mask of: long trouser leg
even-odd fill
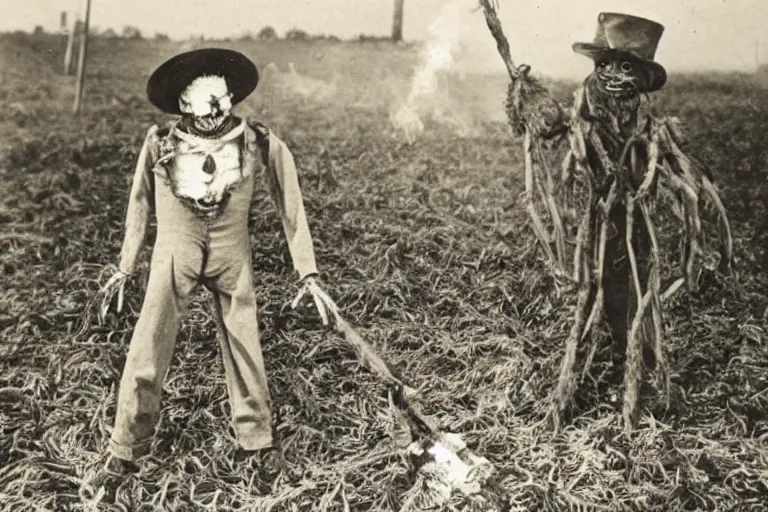
[[[232,412],[232,423],[239,445],[246,450],[257,450],[270,447],[272,443],[271,416],[271,401],[260,341],[257,317],[257,307],[248,257],[244,263],[234,268],[213,286],[214,302],[216,306],[222,356],[225,369],[227,386]]]
[[[133,460],[148,453],[156,425],[159,419],[161,387],[170,364],[182,316],[186,310],[187,300],[195,285],[194,278],[181,270],[179,263],[170,252],[156,248],[142,309],[134,330],[121,379],[118,395],[115,426],[110,442],[110,452],[119,459]]]
[[[613,362],[617,367],[623,365],[626,357],[627,335],[638,306],[631,268],[626,247],[626,208],[622,205],[615,208],[610,219],[615,229],[614,236],[609,239],[606,248],[606,265],[604,278],[605,294],[604,299],[605,311],[613,341]],[[647,231],[641,221],[634,223],[633,244],[641,287],[641,293],[645,292],[649,271],[650,244]],[[648,361],[649,354],[644,349],[644,355]]]

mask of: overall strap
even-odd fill
[[[254,120],[248,120],[247,123],[248,127],[254,135],[254,140],[256,147],[260,154],[261,161],[264,166],[268,166],[269,162],[269,156],[270,146],[269,142],[270,134],[269,128],[264,124]]]

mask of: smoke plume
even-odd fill
[[[450,96],[443,78],[451,71],[454,66],[471,10],[472,3],[468,0],[454,0],[443,6],[438,16],[428,28],[428,38],[422,50],[419,61],[411,80],[409,94],[391,111],[390,120],[394,128],[402,133],[411,144],[425,129],[424,121],[428,119],[443,124],[449,124],[459,131],[467,131],[468,123],[465,117],[459,114],[457,106]]]

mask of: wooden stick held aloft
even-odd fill
[[[514,81],[519,77],[519,73],[515,64],[511,57],[509,44],[503,32],[501,24],[494,5],[497,1],[493,0],[480,0],[480,4],[483,9],[487,24],[489,29],[497,43],[497,47],[508,71],[510,78]]]

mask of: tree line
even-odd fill
[[[369,41],[390,39],[395,42],[403,41],[404,0],[394,0],[392,27],[391,35],[387,37],[361,34],[353,38],[362,41]],[[125,25],[119,33],[113,28],[100,29],[91,25],[88,30],[89,37],[112,38],[118,38],[130,40],[142,40],[147,39],[139,28],[131,25]],[[287,31],[282,38],[288,40],[318,40],[341,41],[339,37],[333,35],[311,34],[301,29],[294,28]],[[241,40],[276,40],[281,38],[275,29],[270,26],[265,26],[255,35],[249,32],[244,34],[237,38]],[[83,23],[82,19],[77,19],[74,24],[73,30],[76,34],[82,32]],[[61,31],[65,33],[68,31],[66,20],[66,13],[61,12]],[[166,41],[170,39],[169,35],[162,33],[155,33],[152,39]],[[32,35],[45,35],[46,33],[42,26],[36,26]]]

